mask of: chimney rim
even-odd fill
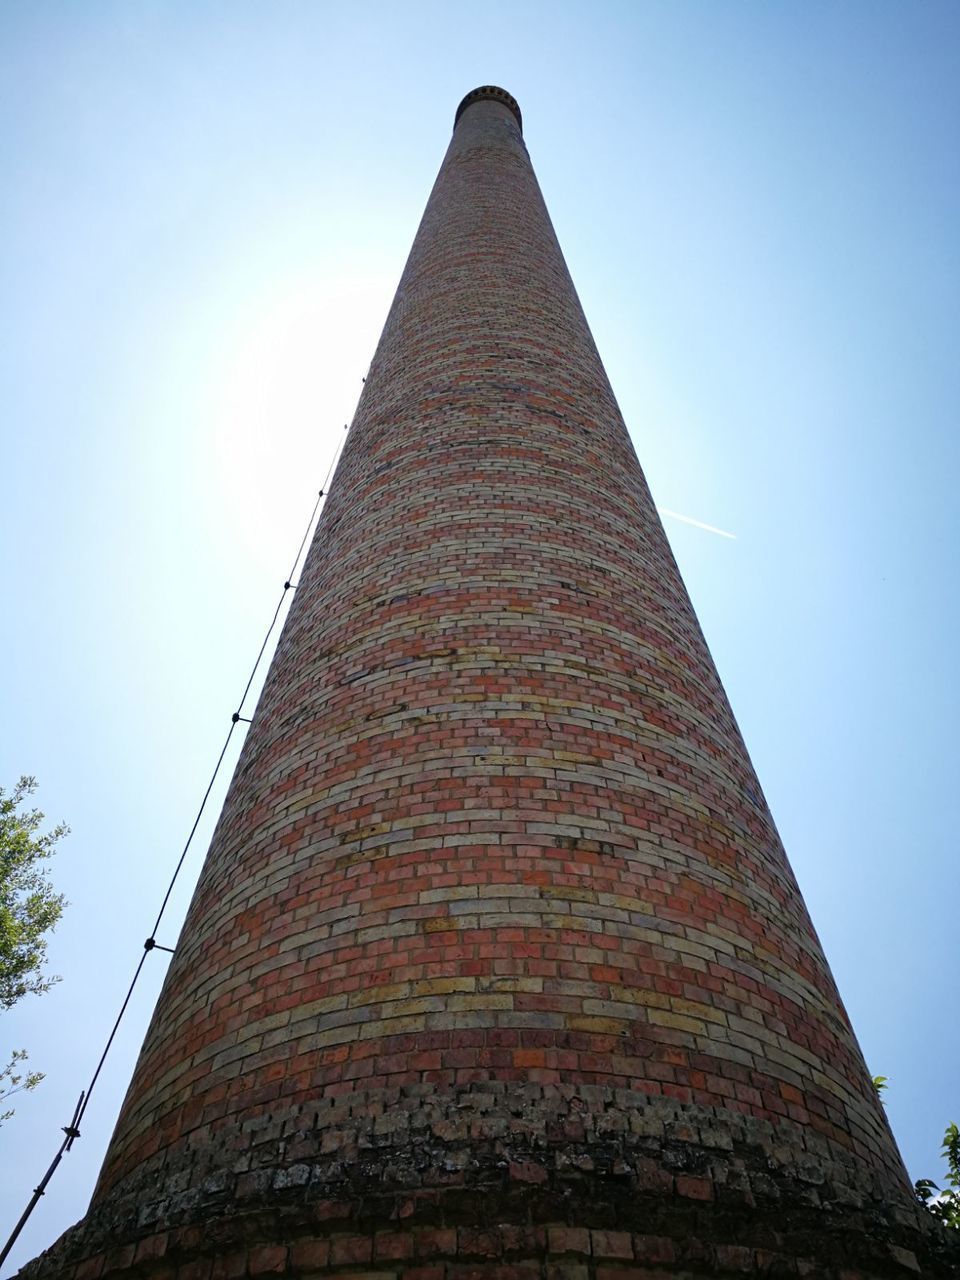
[[[475,88],[462,99],[457,109],[453,126],[455,130],[462,115],[468,107],[479,101],[488,100],[496,101],[508,107],[513,114],[522,133],[522,118],[519,105],[512,95],[500,87],[491,85],[486,85]]]

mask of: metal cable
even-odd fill
[[[121,1006],[88,1086],[80,1095],[71,1124],[63,1129],[65,1136],[52,1162],[0,1253],[0,1266],[5,1261],[64,1155],[81,1135],[79,1126],[142,972],[148,952],[157,949],[172,953],[173,949],[157,943],[155,936],[166,910],[227,752],[234,731],[238,723],[251,723],[250,719],[240,715],[277,623],[288,591],[295,589],[293,579],[299,565],[342,450],[345,437],[341,437],[328,468],[276,608],[252,668],[206,789],[165,893],[151,933],[144,943],[144,948]]]

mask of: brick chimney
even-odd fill
[[[465,97],[394,302],[86,1219],[27,1270],[34,1277],[195,1280],[342,1275],[419,1280],[625,1280],[672,1276],[897,1277],[949,1274],[913,1200],[903,1166],[665,537],[561,253],[523,141],[520,109],[510,94],[488,85]]]

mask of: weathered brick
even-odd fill
[[[115,1271],[124,1271],[131,1266],[137,1248],[132,1242],[110,1250],[105,1256],[102,1275],[106,1276]]]
[[[162,1258],[166,1252],[169,1236],[168,1232],[161,1232],[142,1238],[136,1246],[135,1261],[139,1264],[147,1263]]]
[[[288,1249],[285,1245],[263,1245],[251,1248],[248,1258],[248,1272],[252,1276],[283,1274],[286,1268]]]
[[[672,1263],[676,1255],[676,1248],[673,1240],[668,1237],[645,1235],[633,1235],[633,1253],[636,1261],[646,1263]]]
[[[382,1259],[405,1259],[413,1256],[414,1250],[414,1239],[411,1233],[381,1232],[376,1235],[374,1242],[374,1254],[378,1261]]]
[[[722,1245],[717,1245],[716,1254],[718,1266],[727,1271],[748,1273],[754,1271],[755,1258],[754,1251],[748,1247],[737,1245]]]
[[[711,1200],[715,1194],[713,1184],[709,1178],[686,1175],[681,1175],[676,1178],[676,1189],[678,1195],[686,1198],[698,1200]]]
[[[209,1256],[205,1257],[201,1256],[190,1260],[177,1266],[176,1271],[177,1280],[208,1280],[212,1273],[213,1260]]]
[[[247,1256],[245,1251],[235,1250],[236,1251],[219,1250],[213,1261],[212,1280],[237,1280],[247,1274]]]
[[[371,1261],[373,1254],[373,1240],[367,1236],[334,1236],[331,1241],[331,1263],[336,1264],[357,1264]]]
[[[585,1255],[589,1255],[591,1251],[590,1236],[590,1231],[584,1228],[556,1227],[550,1226],[547,1230],[547,1242],[550,1253],[557,1254],[571,1253]]]
[[[82,1260],[77,1266],[74,1273],[74,1280],[97,1280],[103,1271],[104,1259],[101,1255]]]
[[[595,1231],[590,1231],[591,1251],[595,1258],[613,1258],[632,1259],[634,1255],[631,1237],[628,1232],[604,1231]]]
[[[328,1239],[312,1238],[294,1242],[290,1247],[289,1260],[291,1268],[294,1272],[308,1271],[325,1268],[329,1259],[330,1248]]]

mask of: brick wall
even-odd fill
[[[492,1267],[500,1274],[582,1276],[772,1273],[851,1276],[916,1274],[915,1254],[927,1250],[899,1156],[675,565],[558,246],[507,94],[488,92],[463,109],[388,318],[347,445],[102,1172],[91,1216],[60,1251],[97,1273],[162,1270],[191,1277],[370,1270],[432,1278]],[[103,1238],[122,1249],[105,1264]]]

